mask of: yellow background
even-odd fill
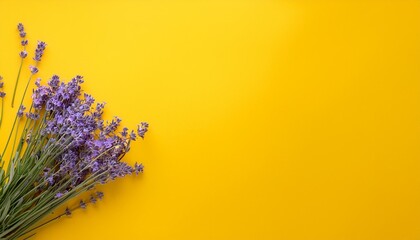
[[[99,100],[107,102],[107,116],[119,115],[127,127],[135,127],[138,122],[147,120],[152,126],[146,140],[137,142],[125,159],[129,162],[142,161],[146,171],[141,177],[129,177],[102,187],[106,195],[104,200],[96,205],[42,229],[34,239],[289,239],[394,239],[420,239],[420,1],[399,0],[389,1],[290,1],[246,0],[184,1],[179,0],[97,1],[21,1],[0,0],[0,72],[5,78],[8,107],[18,67],[20,46],[16,23],[23,22],[29,35],[31,56],[37,39],[46,41],[48,46],[38,74],[45,80],[55,72],[67,80],[77,74],[85,76],[84,88]],[[6,111],[9,115],[0,133],[3,141],[11,122],[12,111],[9,106]],[[30,59],[26,59],[22,79],[26,79]]]

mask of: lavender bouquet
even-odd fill
[[[144,122],[138,125],[138,129],[129,131],[125,126],[119,131],[121,120],[117,117],[108,122],[103,120],[104,103],[96,103],[92,96],[83,92],[81,88],[83,77],[77,76],[66,83],[56,75],[52,76],[44,86],[39,78],[35,80],[35,88],[32,95],[32,104],[26,109],[22,104],[27,91],[38,71],[38,64],[41,60],[46,47],[44,42],[38,41],[34,57],[34,65],[30,67],[30,76],[19,104],[12,128],[0,157],[0,239],[16,239],[22,237],[31,237],[36,229],[65,215],[70,215],[72,211],[78,208],[85,208],[89,204],[93,204],[103,197],[103,193],[95,190],[95,186],[134,173],[138,174],[143,171],[143,165],[136,163],[133,168],[121,160],[129,150],[131,141],[135,141],[138,137],[143,138],[148,129],[148,124]],[[20,52],[21,62],[12,98],[13,107],[23,61],[27,56],[26,47],[28,43],[23,25],[19,23],[18,28],[21,39],[22,51]],[[90,192],[88,199],[80,200],[80,204],[72,208],[68,207],[61,214],[46,218],[56,209],[82,193]],[[3,114],[5,92],[0,91],[2,106],[0,117],[0,128]],[[0,88],[3,88],[3,82],[0,82]]]

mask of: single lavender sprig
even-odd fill
[[[42,41],[38,41],[37,49],[35,51],[35,55],[34,59],[35,61],[35,66],[29,66],[30,71],[31,73],[29,77],[25,88],[19,105],[22,105],[23,102],[27,92],[29,85],[34,74],[35,74],[39,71],[37,67],[38,62],[40,61],[46,47],[46,43]],[[11,133],[10,133],[5,145],[3,152],[0,156],[4,156],[5,153],[11,138],[11,136],[15,128],[17,121],[18,118],[16,114],[11,130]],[[18,78],[19,79],[21,67],[20,67],[19,71]],[[15,85],[14,96],[15,94],[17,85]],[[36,117],[36,115],[31,115],[32,117]],[[14,98],[12,101],[12,108],[13,106],[13,102]],[[24,42],[22,42],[22,45],[24,45]],[[22,67],[22,63],[21,61],[21,65]],[[35,60],[38,59],[40,60]]]
[[[11,106],[14,107],[14,102],[16,94],[18,84],[21,72],[21,70],[23,65],[23,61],[26,57],[27,56],[26,47],[28,43],[28,41],[26,38],[25,40],[26,34],[25,30],[24,32],[24,27],[22,23],[19,23],[17,27],[17,28],[19,32],[19,36],[22,38],[21,43],[22,47],[22,51],[18,54],[21,58],[20,64],[17,76],[17,80],[16,80],[12,97],[12,101]]]

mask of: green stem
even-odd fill
[[[67,214],[64,213],[62,214],[61,214],[41,224],[33,228],[26,231],[27,232],[22,233],[22,236],[39,228],[51,222],[60,218],[65,215]]]
[[[35,227],[24,232],[21,236],[25,236],[24,235],[33,231],[41,227],[46,225],[51,222],[57,220],[63,216],[68,215],[65,213],[63,213],[59,215],[39,225]],[[70,210],[71,212],[75,212],[73,211],[80,209],[80,205],[78,205],[78,206],[71,209]],[[87,202],[86,204],[88,204]]]
[[[30,235],[23,240],[27,240],[34,236],[36,233],[34,233]]]
[[[14,106],[14,102],[16,94],[18,84],[20,76],[23,63],[23,58],[21,58],[21,61],[18,73],[16,82],[15,83],[14,90],[12,98],[12,102],[11,105],[13,109]]]
[[[2,154],[1,155],[2,159],[6,151],[11,138],[11,136],[14,130],[17,120],[18,117],[16,113],[15,117],[14,122],[12,126],[12,128],[8,137],[8,139],[5,146]],[[19,106],[21,106],[23,102],[28,88],[31,81],[32,77],[34,74],[31,74],[26,85],[21,101]],[[36,68],[36,65],[35,66]]]
[[[2,103],[1,111],[0,120],[0,129],[1,127],[3,118],[4,106],[4,99],[3,98],[1,99]]]
[[[17,121],[17,117],[16,115],[14,122],[12,126],[11,132],[9,134],[8,139],[5,146],[3,151],[1,155],[2,157],[3,158],[7,149],[7,147],[11,138],[13,131]]]
[[[14,153],[16,141],[19,129],[19,123],[18,123],[16,128],[15,135],[13,142],[12,151],[12,155]]]

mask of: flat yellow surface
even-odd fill
[[[99,100],[107,102],[107,116],[119,115],[127,127],[135,127],[139,121],[149,121],[151,128],[146,140],[137,142],[125,159],[129,162],[142,161],[146,171],[141,177],[129,177],[102,187],[106,195],[104,201],[41,229],[33,239],[145,239],[190,240],[203,239],[248,239],[317,240],[358,239],[399,240],[420,238],[420,1],[399,0],[389,1],[271,1],[267,0],[163,1],[91,1],[81,0],[65,1],[1,0],[0,5],[0,74],[5,77],[8,106],[18,67],[19,40],[16,28],[18,21],[25,24],[30,42],[31,56],[37,39],[46,41],[48,46],[38,74],[45,80],[55,72],[67,80],[79,73],[86,77],[84,88]],[[9,115],[0,133],[3,141],[11,122],[12,109],[5,109]],[[28,76],[27,67],[31,61],[27,58],[23,80]]]

